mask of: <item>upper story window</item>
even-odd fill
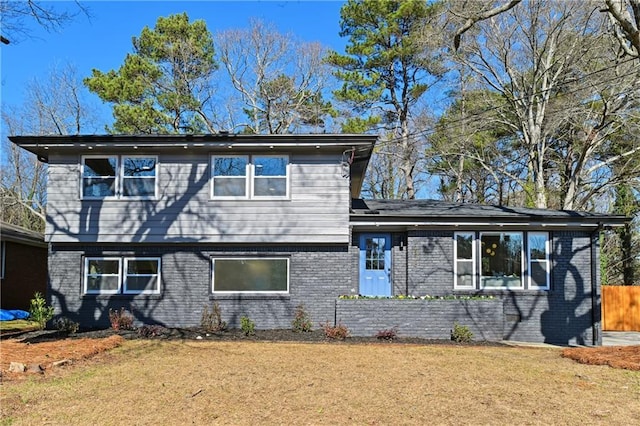
[[[243,155],[221,155],[212,157],[212,197],[219,198],[247,199],[272,198],[287,198],[289,194],[289,173],[288,156],[264,155],[247,156]]]
[[[135,198],[155,198],[157,193],[157,156],[97,156],[84,156],[82,160],[81,179],[82,183],[81,190],[83,199]]]

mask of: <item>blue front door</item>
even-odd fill
[[[367,296],[391,296],[391,238],[390,234],[364,234],[360,236],[360,285],[359,294]]]

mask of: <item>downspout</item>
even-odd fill
[[[597,300],[600,296],[600,290],[598,286],[598,274],[599,266],[597,263],[598,259],[597,252],[597,247],[600,233],[603,228],[601,221],[595,231],[591,233],[590,251],[591,259],[591,297],[592,307],[591,311],[592,317],[592,346],[601,346],[601,338],[597,324],[601,324],[601,306],[598,305]]]

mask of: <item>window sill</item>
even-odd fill
[[[118,294],[82,294],[81,299],[111,300],[131,300],[139,298],[144,298],[150,300],[159,300],[164,296],[160,293],[147,293],[125,294],[120,293]]]
[[[290,300],[291,296],[290,294],[281,294],[271,293],[267,294],[253,293],[237,293],[233,294],[209,294],[209,300],[266,300],[264,299],[273,300]]]

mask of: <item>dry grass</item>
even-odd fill
[[[138,340],[129,341],[95,361],[72,368],[53,378],[31,376],[29,381],[3,383],[0,402],[2,423],[19,425],[46,424],[62,425],[87,424],[264,424],[623,424],[640,424],[640,373],[601,366],[582,365],[561,357],[560,349],[382,344],[371,345],[233,342],[215,342]]]

